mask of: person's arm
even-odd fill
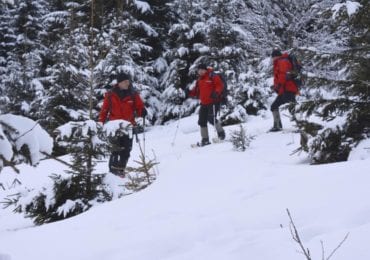
[[[189,89],[188,96],[191,97],[198,97],[199,95],[199,87],[197,82],[194,87],[190,90]]]
[[[215,75],[213,78],[215,88],[214,90],[216,93],[218,97],[220,97],[222,92],[224,88],[224,85],[220,76],[219,75]]]
[[[146,114],[146,110],[144,104],[144,103],[139,94],[137,93],[136,92],[134,99],[135,97],[135,108],[136,112],[139,117],[145,117],[147,113]]]
[[[104,99],[103,104],[101,108],[101,110],[99,114],[99,122],[104,123],[107,121],[107,117],[110,109],[109,95],[111,94],[107,93],[106,92]]]

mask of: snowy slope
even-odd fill
[[[152,127],[145,135],[147,153],[154,151],[159,163],[159,176],[154,184],[141,192],[93,208],[89,211],[71,219],[33,228],[30,222],[10,213],[9,209],[0,211],[0,260],[14,260],[116,260],[211,259],[234,260],[238,259],[271,260],[304,259],[290,234],[286,207],[290,210],[306,247],[310,248],[312,259],[321,259],[321,239],[324,243],[327,256],[350,231],[348,238],[332,259],[341,260],[370,260],[370,218],[369,159],[316,166],[309,166],[304,154],[291,156],[291,152],[299,146],[299,136],[293,133],[265,133],[272,123],[268,114],[266,119],[250,117],[246,125],[247,133],[256,136],[245,153],[232,151],[232,145],[228,142],[197,149],[190,148],[190,143],[197,141],[199,137],[196,117],[189,117],[165,126]],[[24,183],[42,184],[51,168],[60,170],[60,165],[50,161],[45,161],[35,170],[25,166],[18,178]],[[10,183],[13,177],[9,168],[0,173],[0,183]],[[130,163],[139,155],[135,146]],[[285,126],[291,130],[288,120],[284,117]],[[227,132],[238,128],[233,126],[226,128]],[[101,164],[100,171],[107,165]],[[0,189],[0,195],[6,193]],[[174,139],[177,126],[178,132]]]

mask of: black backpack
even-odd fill
[[[224,74],[222,73],[211,71],[213,72],[210,72],[209,76],[213,82],[213,77],[216,75],[218,75],[220,78],[223,84],[223,90],[221,94],[221,99],[220,103],[224,105],[226,105],[228,101],[227,98],[228,92],[228,88],[226,78]]]
[[[304,84],[303,67],[301,62],[297,58],[294,54],[289,54],[288,57],[288,59],[292,65],[292,70],[288,72],[287,77],[288,80],[293,80],[300,89]]]

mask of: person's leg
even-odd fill
[[[109,161],[109,168],[111,173],[118,175],[124,175],[124,171],[126,167],[130,154],[132,147],[132,139],[130,139],[128,135],[124,135],[122,136],[116,137],[116,142],[114,146],[115,148],[112,152],[112,154]]]
[[[113,173],[115,173],[116,169],[116,165],[118,164],[119,156],[119,152],[117,151],[113,151],[110,156],[109,161],[109,171]]]
[[[279,111],[279,107],[284,103],[284,95],[279,95],[272,104],[271,107],[271,109],[273,117],[273,127],[269,130],[272,131],[279,131],[282,129],[282,125]]]
[[[216,116],[220,108],[220,104],[219,103],[217,104],[210,105],[210,107],[208,110],[207,121],[215,127],[219,138],[220,140],[224,140],[225,138],[225,132],[222,126],[220,121],[219,120],[218,121]]]
[[[109,160],[109,171],[115,174],[118,163],[118,162],[120,158],[120,154],[121,148],[119,142],[119,137],[115,136],[109,138],[109,142],[111,153]]]
[[[209,106],[205,105],[201,105],[200,108],[199,112],[199,116],[198,123],[200,127],[201,138],[201,145],[205,145],[210,144],[209,139],[208,129],[207,125],[207,121]]]
[[[130,153],[132,149],[132,145],[133,141],[134,140],[130,139],[128,135],[123,135],[120,139],[120,144],[122,148],[122,149],[120,152],[120,159],[118,163],[119,167],[124,170],[125,169],[130,156]]]
[[[282,105],[286,103],[293,102],[295,102],[295,93],[290,92],[286,92],[277,97],[271,106],[271,109],[273,116],[274,123],[273,126],[270,131],[279,131],[282,129],[281,116],[280,118],[279,107]]]

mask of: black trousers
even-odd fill
[[[109,168],[110,172],[113,172],[119,170],[124,170],[126,166],[130,156],[130,153],[132,149],[133,139],[131,138],[127,135],[123,135],[121,136],[117,136],[112,138],[110,141],[112,148],[112,152],[109,161]]]
[[[214,125],[214,122],[218,122],[216,118],[216,114],[217,114],[220,108],[220,104],[218,102],[217,104],[201,105],[200,107],[199,114],[198,125],[201,127],[207,127],[207,122],[208,122],[213,125]]]
[[[281,95],[278,95],[274,102],[272,103],[271,107],[271,111],[273,111],[278,110],[280,106],[286,103],[293,102],[295,102],[295,93],[290,92],[286,92]]]

